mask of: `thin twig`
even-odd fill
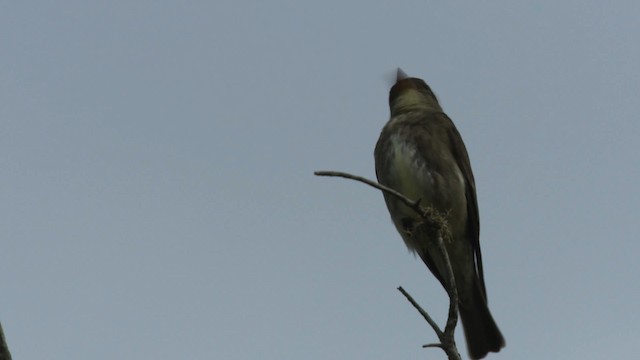
[[[415,211],[420,215],[423,215],[424,211],[420,206],[420,200],[414,201],[406,197],[402,194],[395,190],[383,185],[365,178],[347,173],[335,171],[316,171],[313,173],[317,176],[341,177],[358,181],[366,184],[387,193],[397,197],[406,205]]]
[[[440,340],[444,334],[441,330],[437,324],[423,308],[414,300],[410,294],[408,294],[401,286],[397,288],[418,311],[429,324],[437,335]],[[440,344],[432,344],[429,346],[440,346]]]
[[[317,176],[336,177],[340,177],[358,181],[382,191],[398,198],[407,206],[417,213],[429,226],[439,228],[445,239],[451,239],[451,234],[446,219],[446,215],[440,213],[436,210],[430,207],[424,208],[421,205],[421,199],[412,200],[395,190],[379,183],[362,177],[343,172],[335,171],[316,171],[313,173]]]

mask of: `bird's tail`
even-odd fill
[[[464,330],[468,350],[471,359],[482,359],[490,352],[498,352],[501,348],[505,346],[505,341],[490,312],[480,286],[476,283],[474,288],[472,301],[459,304],[459,311]]]

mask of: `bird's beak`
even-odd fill
[[[408,76],[401,68],[398,68],[397,70],[397,74],[396,81],[398,81],[402,80],[409,77]]]

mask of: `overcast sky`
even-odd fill
[[[434,333],[395,288],[402,285],[442,323],[448,300],[424,264],[409,253],[391,223],[381,193],[356,182],[312,176],[314,170],[342,170],[374,179],[373,148],[388,115],[387,95],[396,66],[429,83],[466,141],[476,179],[481,221],[481,238],[490,308],[507,341],[507,348],[489,359],[592,359],[636,357],[640,334],[639,189],[640,2],[634,1],[447,2],[426,0],[349,2],[339,1],[68,1],[4,2],[0,7],[0,317],[14,359],[444,359],[444,353],[420,345],[436,341]],[[466,358],[463,335],[459,328],[457,342]]]

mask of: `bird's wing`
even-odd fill
[[[440,116],[445,118],[451,125],[448,130],[448,133],[451,151],[465,179],[466,187],[466,191],[468,223],[468,239],[471,243],[476,264],[476,268],[480,282],[483,295],[486,302],[486,289],[484,280],[481,250],[479,240],[479,214],[476,193],[475,182],[467,151],[461,136],[450,118],[445,113],[440,113]]]

